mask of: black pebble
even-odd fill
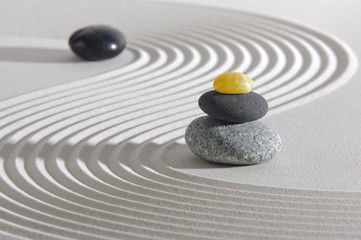
[[[268,108],[268,104],[266,100],[260,95],[256,93],[252,92],[245,94],[223,94],[213,90],[205,93],[200,97],[198,103],[200,108],[206,113],[212,117],[219,120],[231,123],[241,123],[253,121],[261,118],[267,114]]]
[[[114,28],[107,26],[101,25],[96,26],[91,26],[83,28],[75,32],[70,36],[69,40],[69,44],[73,52],[80,57],[86,60],[93,61],[103,60],[112,58],[120,54],[125,47],[126,43],[125,38],[121,32]]]

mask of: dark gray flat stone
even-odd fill
[[[254,92],[252,92],[245,94],[223,94],[216,91],[210,91],[203,94],[199,99],[198,103],[200,108],[207,114],[219,120],[220,120],[232,123],[242,123],[257,120],[265,116],[268,110],[268,104],[266,100],[260,95]]]

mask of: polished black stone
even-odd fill
[[[212,117],[219,120],[231,123],[241,123],[253,121],[261,118],[267,113],[268,109],[268,104],[266,100],[260,95],[256,93],[252,92],[245,94],[223,94],[216,91],[210,91],[203,94],[199,99],[198,103],[200,108],[206,113]]]
[[[114,28],[108,26],[100,25],[92,26],[86,27],[76,31],[70,36],[69,40],[69,44],[73,52],[80,57],[86,60],[93,61],[103,60],[112,58],[120,54],[125,47],[126,43],[125,37],[123,35],[120,31]]]

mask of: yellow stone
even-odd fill
[[[219,75],[216,79],[215,78],[213,85],[215,90],[220,93],[229,94],[244,94],[248,93],[252,90],[253,86],[253,82],[251,78],[242,73],[234,72],[230,72]]]

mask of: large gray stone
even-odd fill
[[[193,120],[186,129],[185,138],[187,145],[194,154],[206,160],[219,163],[246,165],[257,164],[271,160],[281,149],[281,140],[277,133],[269,128],[263,123],[256,121],[239,124],[231,124],[217,120],[209,116],[205,116]]]

